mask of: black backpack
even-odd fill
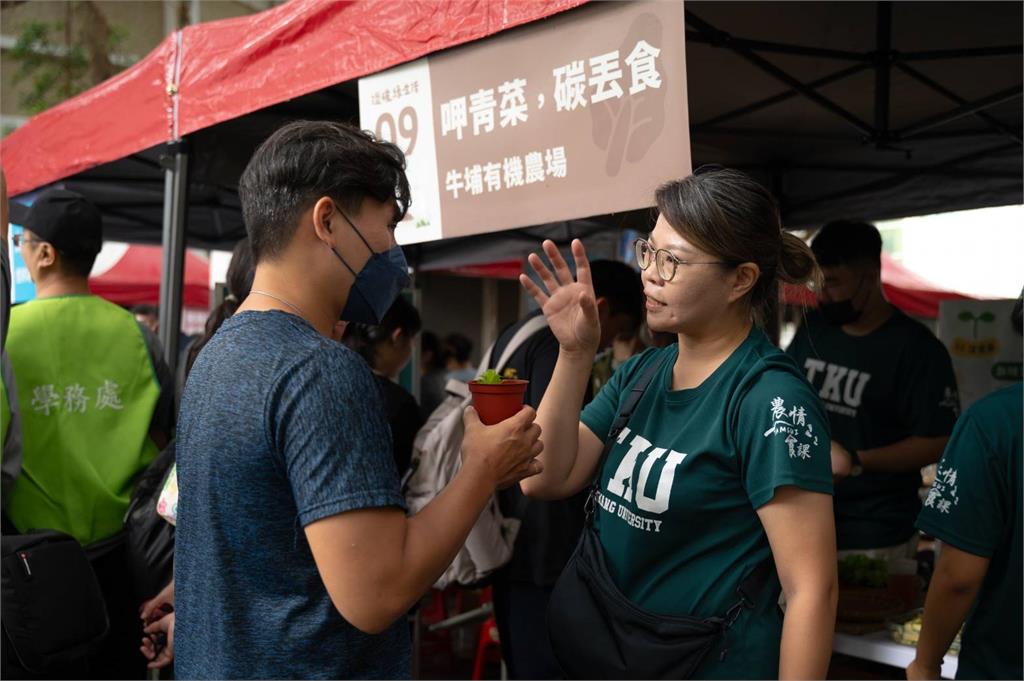
[[[109,622],[103,595],[85,550],[72,536],[53,530],[39,530],[27,534],[5,535],[2,540],[2,620],[5,659],[12,652],[23,669],[36,674],[44,674],[51,670],[73,664],[95,651],[107,634]],[[13,660],[4,659],[5,671]]]
[[[137,482],[124,520],[126,539],[126,555],[137,599],[140,603],[153,597],[170,582],[173,576],[173,563],[175,528],[157,513],[156,507],[165,482],[175,462],[175,444],[173,440],[140,476]]]

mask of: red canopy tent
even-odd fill
[[[956,292],[946,290],[911,271],[883,252],[881,274],[883,290],[886,296],[891,303],[909,315],[934,319],[938,317],[939,304],[942,300],[961,299],[969,299],[973,297]],[[803,287],[785,285],[783,293],[784,302],[788,304],[813,306],[817,306],[817,299],[811,291]]]
[[[103,211],[108,233],[115,234],[125,224],[150,230],[162,225],[161,339],[170,363],[175,362],[181,305],[181,281],[185,243],[191,232],[211,231],[221,238],[226,231],[238,239],[237,197],[222,187],[225,178],[237,178],[253,145],[217,139],[199,147],[208,153],[200,173],[185,136],[439,51],[475,40],[576,7],[587,0],[470,0],[454,3],[431,0],[370,0],[359,2],[332,0],[294,0],[257,14],[187,27],[170,35],[138,64],[84,93],[38,115],[0,142],[0,151],[10,194],[16,196],[97,167],[97,174],[71,188],[88,195]],[[354,101],[339,92],[328,93],[325,117],[350,118]],[[161,223],[139,207],[151,208],[155,198],[163,206]],[[257,125],[243,126],[242,133],[262,138],[268,132]],[[228,210],[197,211],[196,207],[208,201]],[[224,158],[232,147],[244,148],[240,158]],[[146,176],[155,170],[163,172],[163,183]],[[309,117],[309,110],[289,117]]]
[[[99,265],[90,276],[89,283],[93,293],[119,305],[128,306],[145,303],[157,304],[160,296],[160,277],[162,262],[161,248],[157,246],[139,245],[129,245],[118,258],[107,266]],[[205,310],[209,309],[210,295],[209,285],[210,267],[207,259],[188,250],[185,257],[183,296],[184,307]]]
[[[344,2],[337,0],[295,0],[256,14],[189,26],[168,36],[140,62],[88,91],[38,115],[0,142],[9,193],[14,196],[104,163],[110,162],[211,126],[313,92],[576,7],[587,0],[465,0],[455,3],[426,0]]]
[[[722,3],[687,1],[687,75],[694,160],[746,169],[779,193],[786,224],[807,227],[846,214],[876,219],[1021,202],[1021,86],[1020,3]],[[101,208],[108,233],[125,241],[152,241],[162,233],[164,248],[161,327],[168,355],[173,357],[184,244],[229,247],[244,233],[235,186],[254,146],[281,122],[298,118],[358,118],[357,78],[575,8],[587,0],[364,0],[294,0],[254,15],[187,27],[170,35],[139,63],[87,92],[37,116],[0,142],[0,151],[11,194],[17,196],[57,181],[86,195]],[[413,250],[414,261],[424,265],[434,252],[426,246]],[[464,251],[501,234],[465,242]],[[621,218],[608,215],[606,226],[621,227]]]

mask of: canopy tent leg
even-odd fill
[[[159,311],[159,337],[164,351],[165,359],[172,372],[177,370],[182,307],[183,277],[186,238],[185,229],[185,216],[187,209],[187,185],[188,150],[184,140],[167,144],[167,154],[163,159],[165,178],[162,244],[162,257]]]

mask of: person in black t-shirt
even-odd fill
[[[525,497],[517,484],[499,493],[499,501],[503,514],[521,519],[521,525],[510,562],[494,574],[494,606],[503,654],[511,679],[553,679],[562,675],[551,651],[546,624],[547,603],[553,586],[573,551],[583,526],[585,493],[561,501],[542,501]],[[601,348],[607,348],[616,337],[637,333],[643,320],[644,296],[639,273],[624,263],[611,261],[594,261],[591,268],[601,327]],[[550,330],[545,326],[525,342],[512,356],[506,366],[516,369],[518,377],[529,380],[524,400],[531,407],[538,407],[552,375],[560,346]],[[498,357],[516,332],[527,320],[542,313],[536,310],[500,334],[492,354]],[[585,401],[593,397],[588,390]]]
[[[838,547],[841,559],[848,550],[880,558],[911,558],[916,554],[917,534],[914,524],[921,507],[918,491],[921,485],[920,469],[939,460],[957,417],[959,406],[956,383],[949,352],[930,330],[891,305],[883,294],[880,275],[882,240],[876,228],[867,222],[835,221],[822,227],[811,245],[824,275],[824,285],[819,295],[819,309],[798,332],[787,350],[824,402],[830,418],[835,495],[834,504]]]
[[[400,480],[405,475],[410,463],[414,441],[417,433],[424,421],[415,398],[394,380],[411,358],[413,341],[422,328],[420,315],[416,308],[405,298],[399,297],[391,306],[379,325],[375,326],[358,323],[349,323],[345,329],[342,342],[366,359],[382,392],[392,433],[394,458]]]

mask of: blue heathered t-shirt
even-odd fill
[[[182,397],[177,446],[179,497],[175,561],[176,597],[175,665],[177,678],[409,678],[411,656],[408,627],[402,618],[380,635],[365,635],[346,621],[334,608],[315,564],[303,527],[317,520],[354,509],[391,506],[405,508],[392,456],[391,437],[378,390],[367,364],[359,355],[321,335],[296,315],[273,311],[240,313],[227,320],[196,360]]]

